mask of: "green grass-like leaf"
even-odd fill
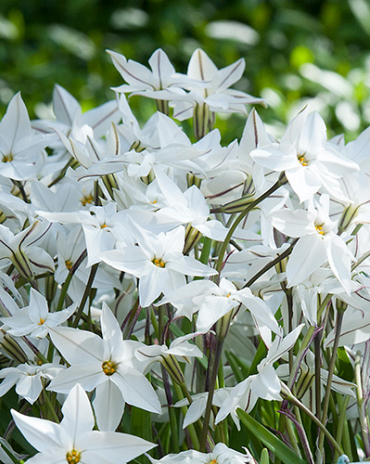
[[[276,437],[263,426],[244,411],[238,408],[237,413],[244,426],[255,436],[272,452],[280,459],[283,464],[306,464],[306,462],[302,459],[292,450],[280,440]]]

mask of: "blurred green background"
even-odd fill
[[[210,1],[188,0],[51,0],[0,0],[0,116],[4,113],[7,104],[14,94],[20,90],[32,117],[43,117],[51,100],[54,83],[60,84],[77,98],[85,110],[114,98],[110,87],[124,83],[104,50],[112,49],[146,65],[153,51],[160,47],[164,49],[179,72],[185,72],[190,55],[198,47],[202,47],[218,67],[224,67],[242,57],[247,61],[243,79],[235,87],[254,95],[266,98],[270,106],[266,109],[258,109],[264,121],[271,125],[272,133],[278,133],[284,123],[309,102],[312,108],[320,111],[329,128],[329,135],[345,132],[348,141],[370,124],[370,3],[366,0],[270,0],[214,0]],[[225,135],[225,143],[240,135],[245,119],[234,114],[231,119],[219,118],[218,125]],[[134,97],[132,103],[139,117],[144,120],[149,116],[152,106]]]

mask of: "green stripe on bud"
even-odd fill
[[[255,200],[255,198],[254,193],[251,193],[244,196],[237,200],[232,201],[220,207],[213,209],[212,208],[212,213],[223,213],[230,214],[239,213],[245,210],[246,207]]]
[[[357,215],[359,207],[359,206],[355,207],[351,205],[344,209],[344,210],[338,224],[338,229],[340,233],[341,233],[347,229],[351,224],[354,219]]]
[[[194,247],[198,242],[202,236],[202,233],[200,232],[196,229],[190,224],[188,224],[185,231],[185,242],[183,250],[183,254],[185,255],[189,253]]]
[[[185,379],[181,368],[176,358],[172,355],[168,355],[166,356],[162,356],[161,358],[161,362],[173,381],[178,384],[181,385],[185,383]]]
[[[23,364],[28,362],[28,358],[26,354],[15,339],[11,336],[9,334],[5,334],[2,339],[0,343],[0,348],[2,353],[6,354],[16,361]]]

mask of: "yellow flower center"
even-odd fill
[[[108,226],[104,223],[105,224],[101,225],[101,229],[103,229],[107,227]]]
[[[320,235],[324,235],[323,225],[318,225],[320,226],[315,226],[315,227],[317,231]]]
[[[302,155],[298,155],[298,160],[302,166],[306,166],[308,165],[308,161],[306,159],[304,154]]]
[[[85,206],[87,205],[85,204],[92,204],[94,200],[93,196],[90,194],[88,195],[86,195],[81,198],[80,201],[84,207]]]
[[[154,258],[152,261],[152,263],[158,267],[163,268],[165,267],[165,263],[162,259],[158,258]]]
[[[44,324],[45,320],[42,318],[40,318],[40,320],[38,324],[40,326]]]
[[[210,462],[210,464],[218,464],[216,459],[212,459]]]
[[[66,260],[65,263],[66,268],[69,270],[71,270],[73,266],[73,264],[70,260]]]
[[[66,455],[66,459],[69,464],[76,464],[80,462],[81,458],[81,453],[74,449],[73,450],[68,452]]]
[[[5,155],[3,155],[2,160],[2,162],[7,163],[7,162],[11,162],[14,158],[14,155],[10,153],[11,154]]]
[[[102,368],[105,375],[110,376],[114,374],[116,372],[117,364],[110,360],[102,363]]]

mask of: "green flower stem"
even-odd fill
[[[290,377],[288,381],[288,387],[291,389],[294,383],[297,371],[301,362],[302,355],[307,348],[311,342],[312,338],[314,334],[315,328],[314,326],[310,326],[307,331],[301,343],[299,351],[294,362],[292,371],[290,373]],[[320,320],[323,312],[327,306],[330,301],[332,294],[328,294],[324,300],[321,304],[318,309],[317,315],[317,319]]]
[[[344,453],[342,449],[335,439],[330,433],[319,419],[302,403],[295,397],[292,394],[288,388],[284,383],[281,383],[282,389],[281,393],[284,398],[288,400],[294,405],[295,405],[311,419],[319,428],[332,444],[335,450],[339,452],[340,455]]]
[[[244,211],[239,214],[230,228],[226,237],[222,245],[215,268],[219,273],[222,269],[224,256],[228,245],[234,233],[238,226],[241,222],[247,215],[254,208],[265,199],[267,198],[278,189],[287,182],[285,175],[286,174],[282,174],[274,185],[263,194],[254,201],[247,206]]]
[[[211,251],[212,243],[212,239],[205,237],[203,237],[203,245],[202,250],[199,261],[204,264],[208,264],[209,256]]]
[[[67,277],[64,283],[63,284],[60,295],[59,297],[57,306],[56,311],[57,312],[62,310],[65,298],[67,294],[68,288],[72,279],[73,275],[72,273],[68,273]]]
[[[190,424],[187,428],[192,443],[193,449],[198,450],[199,450],[200,446],[198,437],[197,433],[193,424]],[[175,391],[179,401],[180,400],[184,398],[181,387],[178,384],[174,383],[173,384]],[[187,412],[187,407],[182,405],[181,410],[184,418]]]
[[[337,359],[337,352],[343,319],[344,311],[337,311],[336,327],[335,336],[332,353],[329,366],[326,391],[322,409],[321,423],[325,426],[327,419],[330,398],[331,392],[331,385],[334,372],[336,357]],[[323,429],[320,429],[319,438],[319,444],[318,448],[321,454],[323,453],[324,443],[324,433]]]
[[[167,402],[167,406],[170,422],[171,436],[171,440],[174,453],[180,453],[179,440],[179,436],[177,420],[173,402],[172,394],[170,389],[167,371],[165,369],[162,364],[162,374],[164,383],[165,391]]]
[[[244,288],[249,287],[264,274],[270,269],[274,267],[291,253],[298,240],[299,239],[295,239],[287,249],[280,255],[268,263],[258,272],[242,287]]]
[[[369,428],[366,415],[366,402],[364,401],[363,394],[361,374],[361,351],[357,351],[355,358],[355,378],[356,388],[357,404],[358,408],[359,418],[361,429],[361,433],[365,450],[366,457],[369,457],[370,453],[369,432]]]
[[[336,393],[336,401],[340,412],[338,420],[338,423],[336,431],[336,441],[340,444],[342,444],[342,440],[344,435],[344,429],[346,418],[347,408],[350,397],[348,395],[343,399],[343,395]],[[339,453],[335,450],[334,461],[336,462],[339,457]],[[346,446],[342,445],[346,454]]]
[[[222,339],[217,338],[217,345],[214,359],[212,368],[212,372],[210,380],[207,402],[204,419],[202,432],[200,444],[200,451],[205,452],[210,419],[212,410],[212,404],[219,367],[220,362],[222,353],[224,338]]]
[[[286,423],[286,427],[291,445],[292,445],[292,447],[299,457],[302,457],[297,441],[292,422],[289,420],[287,420]]]
[[[65,281],[63,284],[60,296],[58,302],[57,306],[56,311],[60,311],[62,310],[64,301],[67,294],[68,289],[73,276],[80,265],[87,255],[87,250],[85,249],[78,258],[72,266],[72,268],[70,269]]]
[[[97,263],[92,266],[87,284],[86,285],[85,290],[80,303],[77,313],[73,322],[72,325],[73,328],[77,328],[79,322],[82,316],[84,307],[85,305],[91,290],[92,286],[98,267],[99,263]]]
[[[50,416],[52,418],[54,422],[59,423],[60,421],[55,411],[55,409],[51,402],[47,391],[43,390],[43,396],[45,401],[45,405],[49,414],[49,418]]]
[[[322,330],[316,336],[314,340],[315,360],[315,376],[314,380],[315,384],[315,404],[317,414],[321,409],[321,346]]]
[[[150,319],[153,326],[154,331],[157,338],[159,341],[159,327],[157,319],[155,315],[155,313],[153,307],[152,307],[148,310],[150,310]]]

